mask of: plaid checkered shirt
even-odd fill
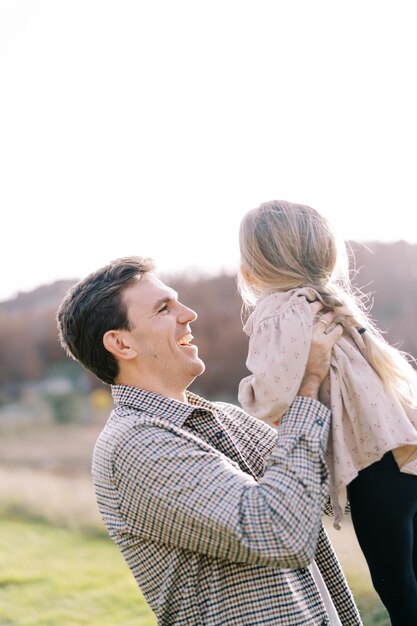
[[[161,626],[259,626],[263,625],[318,626],[330,624],[323,602],[308,567],[314,557],[335,605],[343,626],[358,626],[362,623],[343,574],[321,523],[321,513],[328,494],[324,450],[328,437],[330,413],[322,404],[306,398],[296,397],[276,431],[233,405],[219,402],[211,403],[187,391],[188,404],[132,387],[112,386],[115,407],[95,446],[92,470],[99,510],[110,535],[120,550]]]

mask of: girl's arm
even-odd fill
[[[250,338],[248,355],[246,364],[251,374],[240,381],[238,395],[239,402],[248,413],[271,424],[276,425],[298,393],[304,375],[312,339],[314,310],[309,302],[303,296],[292,298],[288,306],[278,308],[259,321],[254,328]]]

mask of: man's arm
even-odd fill
[[[316,400],[320,381],[325,376],[330,358],[326,356],[337,337],[325,339],[323,329],[317,327],[300,394],[291,405],[277,430],[277,442],[268,460],[268,466],[260,482],[241,470],[235,463],[196,437],[179,429],[169,428],[165,422],[159,426],[138,422],[123,438],[115,451],[113,465],[114,470],[113,481],[119,497],[119,509],[126,526],[118,530],[172,548],[187,550],[225,561],[288,568],[304,567],[313,559],[320,527],[322,506],[327,494],[327,473],[324,460],[330,421],[330,412]]]
[[[290,568],[306,566],[314,556],[319,527],[322,502],[327,494],[326,474],[323,457],[329,426],[329,412],[323,405],[308,398],[296,398],[278,429],[277,443],[268,461],[268,467],[259,483],[226,457],[195,437],[168,428],[138,424],[125,434],[114,454],[113,468],[113,483],[118,493],[118,507],[125,525],[117,530],[172,548],[187,550],[231,562]]]

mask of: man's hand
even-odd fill
[[[331,351],[333,346],[341,336],[343,332],[343,326],[333,323],[336,316],[335,312],[329,312],[319,315],[323,305],[319,302],[313,302],[311,305],[315,322],[314,320],[311,347],[304,375],[297,395],[306,396],[314,399],[318,399],[318,393],[320,385],[328,373],[330,365]]]

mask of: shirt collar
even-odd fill
[[[142,389],[130,386],[122,385],[111,385],[111,391],[115,407],[128,406],[137,410],[161,417],[180,427],[184,425],[185,421],[194,413],[196,409],[202,409],[210,412],[216,415],[216,410],[213,404],[208,401],[189,391],[186,392],[188,403],[184,403],[177,400]]]

